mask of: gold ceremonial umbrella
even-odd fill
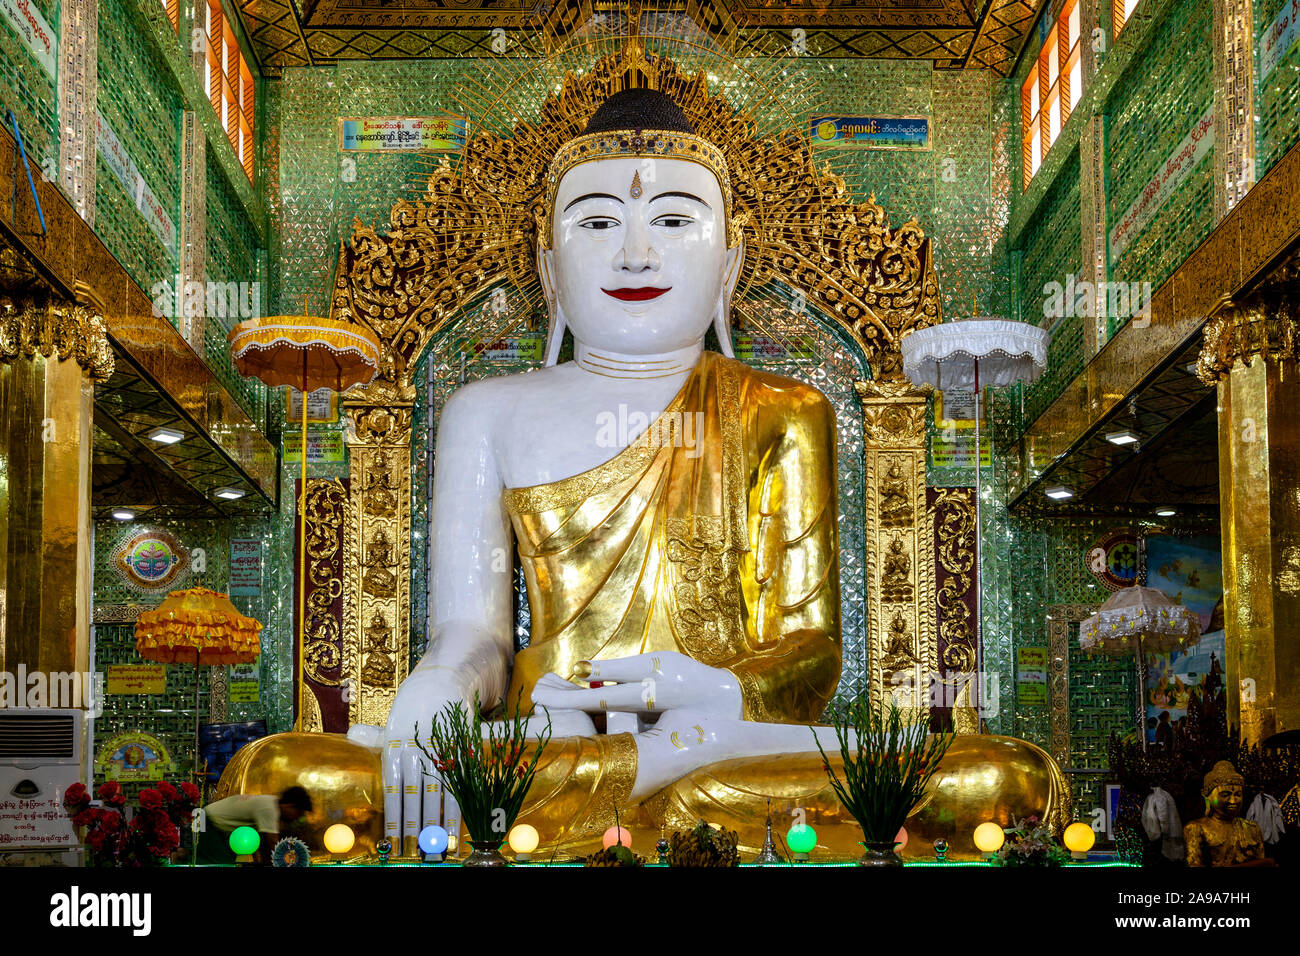
[[[289,385],[300,388],[302,396],[300,496],[299,501],[299,622],[297,647],[298,711],[295,729],[301,730],[304,716],[305,671],[306,563],[305,532],[306,519],[307,415],[307,395],[325,387],[339,392],[371,380],[379,367],[381,348],[378,339],[367,328],[348,322],[304,315],[298,316],[270,316],[238,323],[227,336],[233,363],[241,374],[255,377],[270,387]]]
[[[139,613],[135,632],[137,653],[145,659],[165,663],[193,663],[195,669],[194,772],[200,788],[204,783],[199,773],[199,667],[253,662],[260,652],[259,633],[263,626],[260,622],[239,612],[225,594],[199,587],[171,592],[157,609]]]

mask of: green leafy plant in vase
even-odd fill
[[[463,864],[467,866],[507,866],[500,849],[520,811],[551,733],[550,720],[534,741],[526,739],[530,720],[522,715],[518,700],[512,716],[498,721],[484,721],[476,698],[472,710],[457,700],[432,717],[427,744],[421,742],[417,725],[414,738],[417,746],[425,754],[447,792],[457,800],[473,851]]]
[[[883,707],[874,707],[864,695],[830,713],[840,747],[843,771],[837,771],[818,740],[816,745],[824,760],[823,767],[836,794],[863,831],[864,854],[859,865],[902,866],[902,861],[895,849],[897,836],[914,807],[918,804],[953,739],[951,734],[929,734],[926,714],[901,710],[891,702]]]

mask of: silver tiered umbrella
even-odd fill
[[[976,582],[980,581],[982,566],[981,499],[982,495],[980,427],[982,416],[982,389],[1034,381],[1044,370],[1047,360],[1048,332],[1044,329],[1028,323],[996,318],[973,318],[948,322],[911,332],[901,340],[904,374],[916,385],[929,385],[940,391],[975,391],[976,550]],[[975,617],[977,661],[977,680],[983,680],[982,597],[977,583]]]
[[[1200,619],[1194,611],[1171,600],[1159,589],[1134,585],[1117,591],[1092,615],[1081,624],[1079,642],[1082,650],[1091,655],[1114,657],[1136,655],[1138,682],[1138,731],[1142,747],[1146,749],[1145,653],[1161,653],[1193,646],[1201,640]]]

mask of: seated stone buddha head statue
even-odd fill
[[[1229,761],[1223,760],[1216,763],[1209,773],[1203,778],[1202,793],[1206,807],[1206,815],[1221,820],[1232,820],[1241,815],[1243,804],[1244,778]]]
[[[544,180],[546,193],[538,224],[538,270],[551,318],[546,365],[555,365],[566,329],[587,348],[630,354],[663,353],[699,343],[712,322],[724,355],[732,355],[727,316],[744,255],[738,219],[733,215],[730,179],[722,150],[697,135],[685,113],[666,93],[636,87],[613,94],[594,112],[583,134],[560,147]]]

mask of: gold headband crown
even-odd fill
[[[718,180],[721,190],[728,248],[734,248],[741,240],[743,221],[731,216],[732,200],[729,170],[723,150],[696,134],[682,130],[652,129],[626,129],[586,133],[568,141],[559,148],[548,168],[546,183],[546,197],[538,217],[538,237],[544,248],[551,248],[551,225],[558,185],[568,171],[586,162],[619,157],[635,157],[676,159],[694,162],[710,170]]]

